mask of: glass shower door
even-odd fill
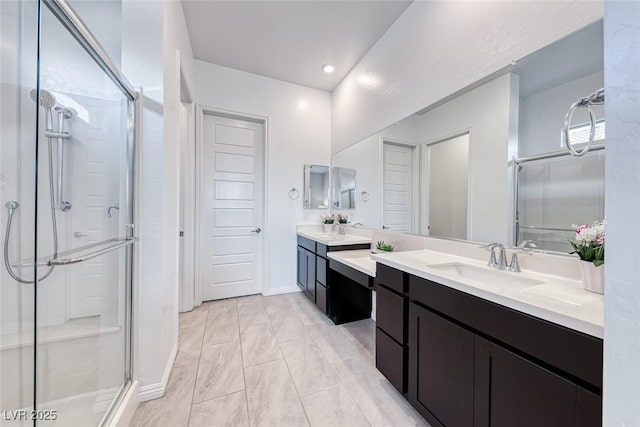
[[[130,91],[126,94],[113,80],[100,56],[66,17],[63,0],[55,1],[0,1],[1,60],[0,65],[0,183],[3,261],[0,271],[0,425],[15,426],[50,425],[55,426],[91,426],[105,424],[129,385],[131,376],[130,322],[133,243],[133,139],[134,105]]]
[[[101,424],[130,380],[128,313],[130,309],[130,271],[132,207],[131,196],[131,152],[130,127],[133,109],[129,99],[50,10],[43,6],[41,13],[40,58],[40,98],[55,98],[55,104],[43,114],[38,151],[37,232],[38,261],[53,266],[51,275],[37,284],[36,402],[39,411],[56,411],[58,426],[89,426]]]

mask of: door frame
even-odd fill
[[[191,311],[196,304],[195,289],[196,266],[194,257],[196,249],[195,216],[195,186],[196,176],[195,171],[196,153],[195,130],[195,112],[194,103],[190,101],[181,101],[180,106],[180,180],[179,184],[180,192],[179,224],[180,230],[179,251],[180,255],[179,266],[179,280],[180,284],[179,303],[179,312]]]
[[[420,197],[421,192],[420,171],[420,157],[419,152],[421,144],[417,143],[408,142],[396,139],[381,136],[379,146],[379,170],[383,172],[379,183],[380,199],[380,229],[384,224],[384,148],[385,144],[400,146],[412,149],[412,166],[411,217],[411,228],[410,233],[415,233],[419,231],[420,221],[419,222],[420,212]]]
[[[266,116],[231,111],[199,104],[195,104],[196,112],[196,131],[195,142],[196,146],[195,183],[195,236],[202,236],[201,200],[202,196],[203,161],[204,131],[203,127],[205,115],[217,116],[260,123],[263,127],[264,148],[263,153],[263,204],[262,215],[263,229],[262,233],[263,237],[260,249],[261,265],[257,273],[261,275],[261,291],[263,295],[267,294],[269,265],[269,254],[267,250],[269,238],[268,216],[267,209],[269,202],[269,196],[267,191],[269,178],[268,169],[270,153],[270,129],[269,124],[270,118]],[[202,262],[202,256],[200,244],[196,244],[194,260],[196,268],[194,286],[194,306],[201,305],[203,301],[201,292],[203,283]]]
[[[429,230],[429,187],[430,183],[429,178],[429,155],[431,146],[468,134],[468,169],[467,192],[467,240],[471,240],[472,232],[472,188],[471,184],[472,152],[473,129],[470,127],[429,141],[423,144],[423,148],[421,156],[420,176],[420,180],[424,187],[423,197],[421,198],[420,207],[421,212],[419,228],[419,234],[424,235],[430,235]]]

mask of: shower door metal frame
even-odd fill
[[[125,291],[125,361],[124,382],[123,386],[107,410],[100,424],[104,425],[111,420],[116,410],[123,401],[124,397],[132,385],[134,360],[133,343],[134,330],[133,325],[133,295],[135,243],[136,239],[134,226],[135,222],[135,175],[138,115],[140,108],[141,96],[113,63],[106,52],[91,32],[71,7],[66,0],[40,0],[53,14],[127,98],[127,120],[126,124],[127,134],[126,148],[127,158],[125,185],[125,198],[129,206],[125,223],[126,231],[125,241],[131,239],[132,243],[115,247],[111,250],[125,249],[125,272],[126,276]],[[37,395],[34,391],[34,400],[33,405],[37,410]]]
[[[524,157],[515,157],[507,164],[512,168],[513,195],[512,193],[513,211],[513,246],[517,247],[521,228],[519,214],[519,173],[518,168],[521,164],[539,160],[550,159],[560,157],[565,157],[571,155],[570,151],[564,150],[552,152]],[[589,151],[599,151],[605,149],[605,144],[593,144]],[[561,252],[549,251],[543,251],[547,252],[555,253],[567,255]],[[536,229],[532,227],[522,227],[525,228]],[[556,230],[557,231],[566,231],[561,229]],[[549,230],[547,227],[545,230]]]

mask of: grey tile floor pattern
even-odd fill
[[[185,426],[371,426],[429,426],[375,368],[375,324],[371,319],[335,326],[301,293],[264,297],[260,295],[208,302],[190,312],[180,314],[179,349],[165,397],[140,404],[130,426],[176,427]]]

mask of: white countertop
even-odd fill
[[[376,272],[376,261],[372,260],[370,250],[348,250],[344,251],[327,252],[328,257],[370,276],[375,278]]]
[[[328,246],[341,246],[361,244],[371,244],[371,239],[366,237],[350,234],[340,235],[336,233],[326,233],[311,231],[304,231],[298,230],[297,234],[303,237],[310,239]]]
[[[429,250],[412,251],[381,254],[374,254],[369,257],[380,263],[461,291],[598,338],[603,338],[604,324],[604,297],[584,290],[580,281],[570,280],[564,277],[527,272],[513,273],[490,268],[484,263],[472,259]],[[354,267],[362,262],[347,253],[335,252],[331,257]]]

